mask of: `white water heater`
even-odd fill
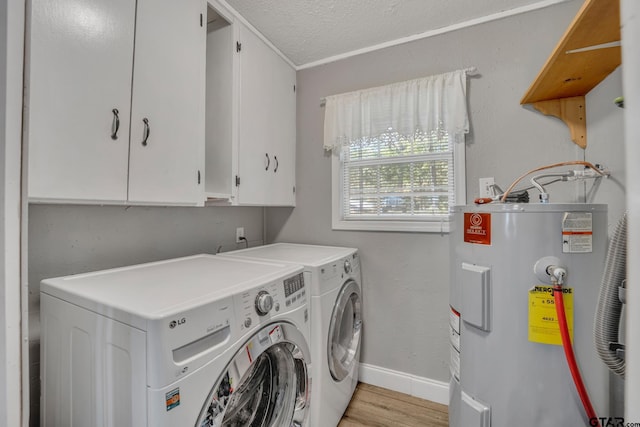
[[[564,354],[556,317],[550,278],[544,270],[548,264],[562,265],[567,271],[563,294],[577,361],[592,402],[599,416],[608,416],[609,379],[607,369],[598,357],[593,342],[593,322],[607,246],[607,206],[587,204],[499,204],[455,207],[451,235],[452,264],[450,298],[451,370],[449,413],[451,427],[495,427],[590,426],[574,384]]]

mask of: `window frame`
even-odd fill
[[[332,230],[376,231],[415,232],[447,233],[450,231],[450,215],[436,216],[427,219],[423,218],[406,218],[391,217],[387,219],[353,219],[347,220],[343,218],[343,174],[341,169],[340,153],[333,149],[332,154]],[[454,189],[454,205],[466,204],[466,174],[465,143],[456,141],[454,137],[453,143]]]

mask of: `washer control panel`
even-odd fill
[[[343,278],[347,275],[352,275],[359,276],[359,270],[360,266],[358,253],[356,252],[348,256],[332,262],[321,267],[319,271],[321,280],[326,281],[338,276]]]
[[[293,276],[274,282],[262,287],[245,291],[235,296],[237,311],[240,317],[238,322],[242,331],[248,330],[268,320],[284,311],[289,311],[302,305],[306,304],[306,288],[303,273],[300,273]]]
[[[303,273],[300,273],[295,276],[285,279],[283,285],[284,285],[285,303],[287,308],[293,305],[298,301],[302,300],[306,295],[306,291],[305,286],[304,277]]]
[[[347,257],[345,263],[349,262],[349,270],[348,274],[353,272],[360,268],[358,252],[354,252],[350,257]]]

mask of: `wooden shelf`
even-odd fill
[[[584,96],[555,99],[535,102],[533,105],[535,109],[546,115],[550,115],[561,119],[569,128],[572,141],[582,148],[586,148],[586,109]]]
[[[522,99],[520,104],[532,104],[537,109],[545,114],[552,115],[561,119],[570,127],[573,141],[585,149],[586,146],[586,118],[584,96],[621,64],[620,31],[620,7],[619,0],[586,0],[580,10]]]

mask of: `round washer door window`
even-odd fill
[[[361,317],[361,298],[360,289],[357,283],[353,280],[349,280],[343,286],[339,294],[334,307],[330,323],[327,346],[329,370],[333,378],[337,381],[341,381],[348,376],[357,360],[361,337],[362,318]]]
[[[267,326],[254,335],[236,354],[214,386],[207,399],[195,427],[281,427],[302,425],[307,411],[308,382],[307,365],[303,351],[295,342],[303,337],[295,327],[286,323],[280,323]]]

